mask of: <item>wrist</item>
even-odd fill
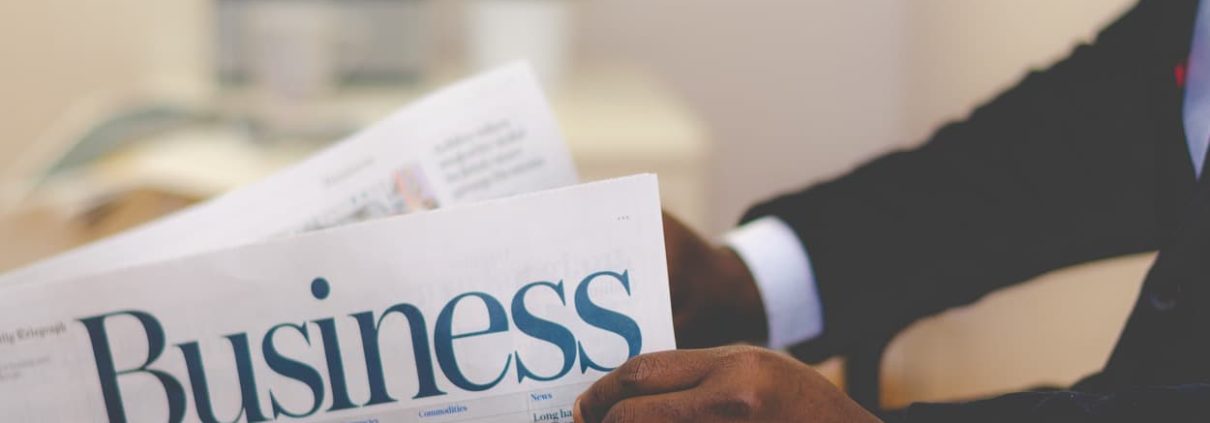
[[[768,338],[768,324],[765,306],[753,274],[744,261],[734,250],[728,247],[717,247],[716,252],[717,272],[719,284],[723,285],[720,290],[720,321],[726,323],[719,326],[726,328],[734,342],[742,342],[762,345]]]

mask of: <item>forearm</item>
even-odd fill
[[[890,336],[919,318],[974,301],[991,291],[1073,264],[1153,249],[1159,239],[1157,153],[1154,139],[1136,133],[1141,128],[1150,129],[1144,83],[1136,75],[1140,50],[1129,35],[1140,31],[1134,13],[1108,29],[1095,44],[1078,48],[1071,56],[1048,70],[1035,72],[961,122],[942,128],[922,147],[883,156],[838,179],[755,206],[744,218],[745,222],[773,215],[791,226],[808,250],[822,305],[824,326],[822,334],[798,352],[804,359],[822,359],[869,337]]]

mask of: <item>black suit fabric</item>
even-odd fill
[[[1188,57],[1198,1],[1194,0],[1144,0],[1099,34],[1094,42],[1077,47],[1068,57],[1049,69],[1034,72],[962,121],[945,126],[920,148],[885,155],[838,179],[758,205],[743,217],[745,221],[768,215],[780,217],[796,231],[810,256],[824,310],[824,334],[791,350],[799,357],[813,362],[847,350],[856,342],[890,336],[918,319],[974,301],[993,291],[1069,265],[1140,252],[1161,251],[1105,371],[1064,392],[1018,394],[964,404],[918,404],[897,418],[915,422],[949,421],[1024,422],[1210,421],[1210,182],[1198,184],[1188,151],[1182,123],[1183,89],[1175,71]]]

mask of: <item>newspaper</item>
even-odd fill
[[[0,287],[35,282],[57,281],[133,265],[236,246],[249,242],[385,216],[497,198],[578,183],[575,170],[538,83],[528,65],[514,64],[453,86],[416,103],[303,162],[248,187],[120,235],[0,276]]]
[[[654,175],[642,175],[423,213],[377,220],[48,284],[26,284],[0,289],[0,405],[4,421],[37,422],[291,421],[352,422],[570,422],[573,399],[593,380],[637,354],[675,348],[657,183]]]

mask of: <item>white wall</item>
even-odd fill
[[[656,2],[637,0],[600,0],[584,2],[581,43],[584,57],[627,57],[647,64],[679,89],[702,114],[717,142],[717,171],[713,179],[715,231],[730,226],[745,208],[758,200],[844,170],[899,138],[903,124],[904,64],[906,2],[891,0],[846,1],[842,0],[791,1],[781,0],[668,0]]]
[[[1064,1],[1030,0],[924,0],[913,2],[906,18],[908,22],[905,90],[905,131],[914,139],[925,137],[941,120],[961,117],[973,106],[985,100],[1022,77],[1027,68],[1041,68],[1065,56],[1077,42],[1090,41],[1099,29],[1134,4],[1135,0],[1068,0]]]
[[[1041,0],[920,0],[909,2],[890,0],[668,0],[656,2],[637,0],[589,0],[583,3],[581,47],[585,57],[625,57],[643,62],[677,86],[701,112],[714,131],[719,154],[715,179],[715,231],[728,227],[753,201],[835,175],[884,150],[918,143],[943,120],[962,116],[968,109],[1019,78],[1025,68],[1051,62],[1132,2],[1128,0],[1071,0],[1060,2]]]
[[[156,86],[175,90],[197,88],[198,75],[207,70],[208,51],[204,29],[209,17],[204,0],[39,0],[0,2],[0,171],[11,165],[11,160],[38,137],[75,102],[83,98],[104,96],[142,86]]]

